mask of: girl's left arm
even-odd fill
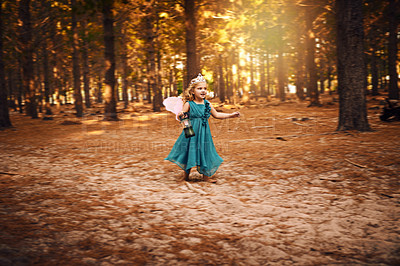
[[[240,114],[239,112],[229,113],[224,113],[216,111],[216,110],[210,103],[211,109],[211,114],[214,118],[219,119],[224,119],[238,117],[240,116]]]

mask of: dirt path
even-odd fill
[[[88,116],[77,125],[61,125],[63,120],[76,121],[69,112],[57,115],[53,121],[32,120],[18,114],[13,114],[15,129],[0,131],[0,265],[196,265],[395,265],[400,263],[400,196],[399,183],[400,161],[400,122],[386,124],[377,120],[377,111],[370,112],[370,123],[376,131],[367,133],[347,132],[335,133],[337,109],[333,108],[305,108],[304,104],[291,103],[278,106],[249,107],[241,109],[243,116],[238,120],[210,121],[217,149],[225,161],[217,172],[218,184],[181,181],[181,171],[170,162],[163,161],[179,134],[179,129],[172,115],[165,113],[154,114],[150,112],[122,113],[123,122],[100,122],[95,115]]]

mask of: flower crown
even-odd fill
[[[197,77],[191,80],[190,84],[192,85],[193,84],[202,82],[206,82],[205,78],[203,77],[201,73],[199,73]]]

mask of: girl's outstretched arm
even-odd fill
[[[211,109],[211,114],[214,118],[219,119],[224,119],[238,117],[240,116],[240,114],[239,112],[229,113],[224,113],[216,111],[216,110],[210,103]]]

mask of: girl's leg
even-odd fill
[[[185,170],[184,179],[185,181],[189,181],[189,177],[191,170],[192,169],[187,169],[189,170]]]

